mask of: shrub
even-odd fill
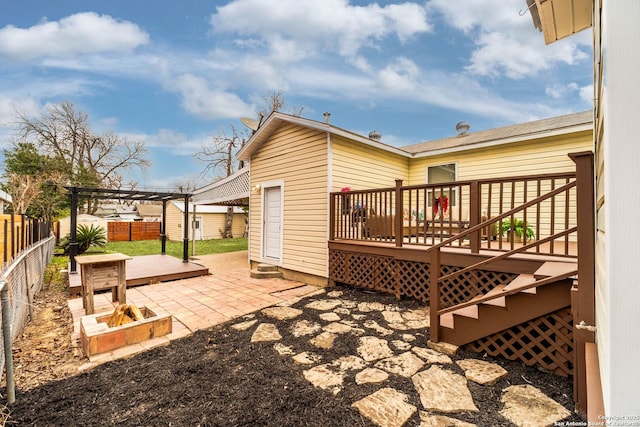
[[[79,255],[87,251],[91,246],[104,247],[107,243],[106,231],[103,227],[91,225],[90,226],[82,225],[78,225],[76,233],[76,241],[78,245],[78,255]],[[68,234],[65,238],[61,240],[58,246],[63,248],[65,256],[70,254],[70,235]]]

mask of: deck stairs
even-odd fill
[[[263,279],[272,278],[283,278],[283,272],[279,271],[277,266],[272,265],[263,263],[256,265],[256,268],[251,270],[250,275],[251,278]]]
[[[540,268],[532,274],[520,274],[512,281],[506,285],[500,285],[494,288],[484,295],[477,296],[469,302],[481,300],[479,303],[465,306],[440,315],[440,340],[457,345],[463,345],[555,311],[571,305],[570,291],[577,266],[576,262],[549,261],[542,264]]]

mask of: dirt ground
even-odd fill
[[[69,426],[105,426],[109,425],[156,426],[372,426],[351,404],[376,390],[376,385],[357,385],[351,378],[338,395],[315,387],[303,377],[303,367],[275,351],[272,343],[250,343],[253,330],[239,331],[230,328],[231,322],[189,336],[131,358],[107,363],[77,375],[77,368],[85,362],[71,346],[71,317],[66,308],[64,295],[55,291],[47,291],[39,295],[34,318],[16,344],[14,352],[16,371],[16,404],[11,407],[6,425]],[[573,405],[571,379],[559,377],[512,362],[497,360],[510,374],[492,387],[468,383],[479,412],[454,415],[459,419],[481,426],[511,425],[499,415],[501,390],[512,384],[532,384],[571,411]],[[376,301],[416,309],[418,304],[409,300],[396,301],[392,296],[341,287],[345,293],[342,298],[358,301]],[[358,338],[347,334],[331,350],[322,350],[322,356],[331,359],[355,353]],[[384,385],[404,391],[409,397],[409,402],[420,409],[421,403],[410,380],[393,374]],[[298,338],[286,333],[292,320],[277,326],[283,332],[283,342],[299,351],[319,351],[303,336]],[[302,308],[312,300],[325,298],[321,295],[297,302],[293,307]],[[318,321],[307,309],[297,320]],[[405,425],[420,426],[419,416],[415,415]],[[258,312],[254,316],[257,321],[274,322]],[[461,352],[456,359],[470,357],[469,353]],[[581,421],[577,414],[564,421]]]

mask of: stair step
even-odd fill
[[[257,265],[257,271],[262,272],[269,272],[278,271],[278,267],[274,265],[261,263]]]
[[[520,274],[511,282],[504,287],[504,292],[515,290],[523,287],[535,282],[537,278],[530,274]],[[536,294],[536,288],[532,288],[521,291],[524,293]]]
[[[503,296],[499,296],[502,294],[505,287],[504,285],[498,285],[485,294],[484,295],[480,295],[471,300],[487,297],[495,297],[488,301],[483,302],[482,304],[491,305],[499,307],[506,307],[506,298]]]
[[[253,278],[259,279],[276,278],[283,278],[283,273],[279,271],[265,271],[251,270],[250,273],[250,277]]]
[[[550,261],[545,263],[534,273],[534,277],[539,280],[549,277],[564,275],[576,270],[578,265],[574,262],[564,262]]]

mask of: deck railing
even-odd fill
[[[576,232],[570,232],[557,237],[557,230],[565,230],[576,226],[575,172],[483,180],[461,181],[437,184],[403,186],[401,180],[397,180],[395,187],[330,193],[330,239],[393,243],[397,246],[412,245],[433,246],[447,240],[446,246],[461,246],[470,248],[471,252],[478,253],[480,249],[487,249],[508,252],[533,242],[539,242],[528,247],[528,252],[560,256],[575,257]],[[541,196],[551,192],[552,196],[541,198]],[[523,235],[523,241],[519,241],[517,234]]]

